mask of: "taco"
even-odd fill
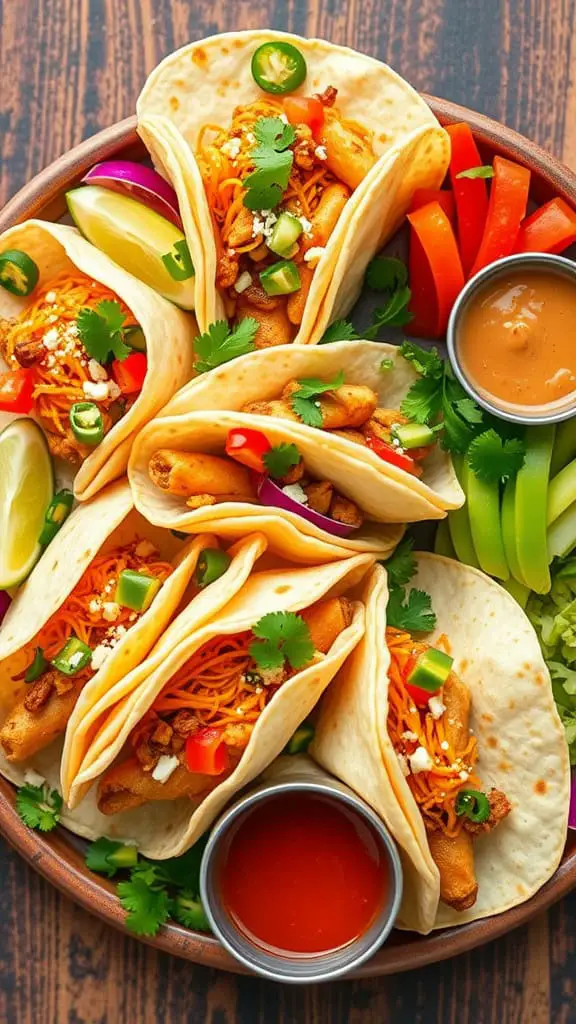
[[[63,735],[76,708],[76,719],[85,720],[92,705],[118,681],[141,663],[171,621],[185,595],[190,602],[186,612],[198,626],[226,603],[234,591],[227,573],[232,557],[220,549],[215,536],[202,535],[185,542],[151,526],[134,510],[129,485],[124,481],[112,485],[92,500],[74,510],[10,606],[0,633],[0,747],[6,760],[18,767]],[[266,545],[261,537],[260,550]]]
[[[230,797],[254,778],[279,754],[362,636],[364,615],[362,603],[349,600],[346,594],[360,582],[374,561],[370,555],[360,555],[324,566],[309,568],[276,568],[252,574],[218,616],[198,630],[173,622],[173,637],[178,631],[181,641],[161,646],[149,656],[144,683],[128,691],[122,680],[102,696],[98,729],[69,788],[69,803],[76,804],[64,823],[84,833],[134,838],[145,855],[163,858],[180,854],[210,825]]]
[[[366,592],[366,633],[363,641],[336,680],[322,706],[311,754],[319,763],[357,791],[383,818],[401,848],[406,876],[405,892],[399,924],[426,934],[433,928],[463,923],[499,913],[530,898],[554,872],[561,858],[566,833],[570,778],[566,746],[552,696],[549,676],[534,632],[522,610],[505,590],[475,569],[436,555],[418,554],[413,586],[430,594],[437,621],[433,632],[425,636],[385,625],[389,598],[384,568],[374,568]]]
[[[0,240],[0,249],[37,266],[38,280],[29,293],[22,283],[19,296],[0,288],[0,367],[10,372],[1,375],[3,385],[0,406],[6,416],[30,414],[42,425],[52,455],[66,462],[75,472],[75,495],[84,501],[125,471],[132,437],[192,375],[193,320],[108,259],[70,227],[31,220],[6,232]]]
[[[449,139],[423,100],[404,80],[378,60],[326,41],[265,30],[221,34],[188,45],[168,57],[150,74],[137,103],[138,129],[158,169],[173,181],[182,211],[188,207],[193,215],[183,220],[196,273],[196,310],[201,331],[223,315],[236,323],[248,316],[257,322],[256,346],[318,342],[330,320],[345,315],[358,297],[367,262],[399,226],[416,188],[440,186],[449,162]],[[175,155],[182,173],[170,175],[170,161]]]
[[[243,356],[194,379],[172,399],[161,415],[171,416],[193,411],[228,410],[283,419],[296,440],[299,433],[354,458],[360,467],[364,463],[390,483],[389,498],[381,495],[382,512],[388,516],[393,506],[397,521],[414,521],[436,517],[430,507],[446,510],[460,507],[465,499],[449,456],[438,443],[438,435],[428,427],[411,422],[401,411],[402,402],[411,387],[419,378],[411,363],[402,356],[397,346],[362,340],[337,342],[323,347],[285,346]],[[391,482],[404,484],[404,495],[395,499],[396,491]],[[356,494],[360,493],[360,476]]]

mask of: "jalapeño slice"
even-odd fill
[[[227,570],[231,562],[230,556],[224,551],[214,548],[206,548],[200,554],[197,565],[195,575],[195,581],[198,587],[203,588],[220,578]]]
[[[307,73],[307,66],[303,55],[296,47],[289,43],[280,41],[263,43],[253,54],[251,65],[252,75],[258,86],[266,92],[273,94],[284,94],[296,90],[305,80]]]
[[[20,296],[29,296],[34,289],[39,280],[39,269],[34,260],[23,251],[14,249],[6,251],[0,254],[0,285],[12,294]]]

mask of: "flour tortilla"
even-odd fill
[[[40,270],[39,286],[43,287],[63,271],[73,272],[78,270],[114,291],[127,305],[140,325],[146,339],[148,367],[142,390],[131,408],[112,428],[81,465],[74,482],[75,496],[82,501],[92,497],[107,484],[125,472],[132,440],[139,429],[148,422],[193,374],[193,342],[197,324],[192,316],[183,312],[125,271],[83,238],[76,229],[69,226],[32,220],[8,230],[0,238],[0,250],[21,249],[34,259]],[[0,288],[0,319],[18,317],[34,299],[34,295],[24,298],[15,296]],[[8,414],[0,414],[0,428],[15,417]]]
[[[373,146],[377,159],[375,165],[351,197],[318,264],[296,343],[317,344],[328,322],[347,313],[358,296],[367,262],[399,226],[416,187],[440,187],[449,163],[449,138],[419,94],[388,66],[368,56],[324,40],[310,39],[276,31],[258,30],[217,35],[186,46],[164,59],[148,78],[137,103],[138,129],[159,171],[171,181],[177,192],[181,211],[188,207],[192,215],[184,226],[196,273],[196,307],[200,329],[223,316],[223,303],[215,287],[216,251],[211,216],[195,154],[201,129],[207,123],[228,127],[235,107],[265,96],[253,79],[250,68],[252,53],[265,41],[288,41],[298,47],[307,61],[308,77],[296,94],[319,92],[331,85],[338,89],[337,106],[343,118],[357,121],[373,132]],[[172,173],[167,148],[178,163],[182,173]]]
[[[475,860],[479,891],[477,903],[462,914],[439,902],[439,876],[430,853],[422,818],[401,770],[386,729],[388,652],[384,640],[387,598],[385,571],[376,566],[368,584],[365,636],[352,663],[346,665],[323,702],[311,754],[323,766],[356,790],[383,818],[401,848],[407,876],[399,926],[425,933],[432,929],[462,924],[504,911],[529,899],[558,868],[566,836],[570,778],[567,748],[553,700],[549,675],[535,634],[523,611],[504,589],[477,570],[440,556],[424,553],[418,555],[418,570],[410,585],[430,593],[438,624],[428,638],[432,644],[443,632],[449,639],[455,672],[469,687],[472,698],[471,727],[479,742],[478,772],[486,788],[502,788],[512,803],[512,813],[492,833],[474,840]]]
[[[278,690],[259,718],[240,763],[232,774],[207,796],[195,810],[189,799],[153,803],[113,816],[103,816],[97,810],[93,785],[121,753],[132,730],[149,708],[166,683],[199,647],[215,636],[245,631],[269,611],[299,611],[326,597],[338,596],[356,587],[375,561],[368,555],[360,555],[321,567],[276,569],[254,573],[214,620],[182,636],[178,644],[164,644],[160,654],[151,652],[146,682],[123,698],[117,687],[118,702],[101,721],[99,729],[73,782],[73,792],[85,797],[73,811],[66,811],[64,822],[68,828],[90,838],[105,834],[112,838],[135,840],[144,856],[164,858],[182,854],[212,824],[230,798],[262,772],[282,750],[296,729],[311,711],[334,676],[361,638],[364,630],[364,609],[360,602],[353,602],[353,620],[318,662],[296,674]],[[54,778],[53,760],[59,755],[56,748],[50,755],[33,759],[30,766],[48,778]]]
[[[279,398],[284,387],[291,381],[308,378],[333,379],[340,371],[344,371],[345,383],[368,386],[377,394],[379,407],[398,410],[411,385],[419,378],[411,363],[401,356],[398,346],[370,341],[340,341],[323,347],[279,346],[251,353],[195,378],[176,395],[162,412],[162,416],[185,414],[189,412],[220,410],[240,411],[248,403]],[[357,463],[372,467],[382,479],[401,484],[411,492],[408,506],[403,505],[403,520],[408,521],[436,517],[427,515],[430,505],[445,510],[460,507],[464,501],[464,495],[455,473],[450,456],[438,444],[423,464],[423,475],[418,478],[397,467],[387,463],[370,450],[330,432],[324,432],[287,420],[280,420],[294,431],[355,459]],[[393,366],[384,372],[380,368],[384,360],[392,362]],[[382,495],[382,508],[386,502]]]

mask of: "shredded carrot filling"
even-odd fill
[[[63,648],[69,639],[74,635],[94,650],[100,644],[112,648],[142,614],[115,604],[116,586],[120,573],[127,568],[164,581],[172,574],[173,568],[171,564],[160,559],[155,551],[148,555],[140,555],[135,552],[141,542],[137,539],[127,545],[120,546],[95,557],[67,599],[51,617],[26,648],[27,655],[26,668],[33,662],[36,647],[42,648],[46,660],[51,661]],[[88,679],[94,674],[94,670],[89,665],[74,677]],[[116,605],[114,612],[118,614],[113,621],[104,617],[108,610],[105,605]]]
[[[69,412],[74,403],[87,400],[82,385],[92,380],[88,368],[89,358],[78,335],[76,320],[78,314],[84,307],[95,308],[103,299],[118,302],[126,318],[124,326],[136,326],[136,321],[131,312],[113,291],[79,272],[64,271],[39,290],[33,302],[17,319],[4,322],[2,344],[8,364],[15,369],[20,367],[14,353],[16,344],[26,342],[44,342],[45,350],[40,360],[34,362],[35,383],[33,393],[36,414],[41,417],[50,432],[63,436],[69,435]],[[98,403],[103,418],[105,434],[110,428],[113,422],[106,408],[111,402]]]
[[[389,627],[386,631],[386,641],[390,653],[388,730],[396,752],[405,768],[409,766],[409,757],[420,747],[424,747],[434,762],[430,770],[407,773],[406,780],[428,828],[442,830],[447,836],[456,836],[463,826],[463,817],[456,814],[455,803],[460,789],[482,789],[482,784],[473,769],[478,757],[477,742],[471,734],[464,750],[455,751],[451,737],[450,723],[446,721],[446,713],[435,719],[426,708],[416,707],[405,685],[406,677],[414,659],[431,646],[415,639],[408,633]],[[445,648],[448,640],[442,636],[437,645]],[[460,772],[465,773],[466,778],[461,777]],[[442,692],[437,695],[442,699]]]

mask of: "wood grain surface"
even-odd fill
[[[77,142],[134,110],[135,98],[150,68],[174,47],[216,31],[265,26],[324,36],[387,60],[420,89],[481,110],[532,138],[574,167],[576,163],[576,0],[258,0],[0,0],[0,205],[40,169]],[[300,989],[222,974],[166,956],[121,935],[72,905],[20,861],[5,845],[0,845],[0,1021],[9,1024],[233,1024],[287,1024],[294,1021],[313,1024],[535,1024],[576,1022],[576,893],[527,927],[491,945],[435,967],[391,978]]]

